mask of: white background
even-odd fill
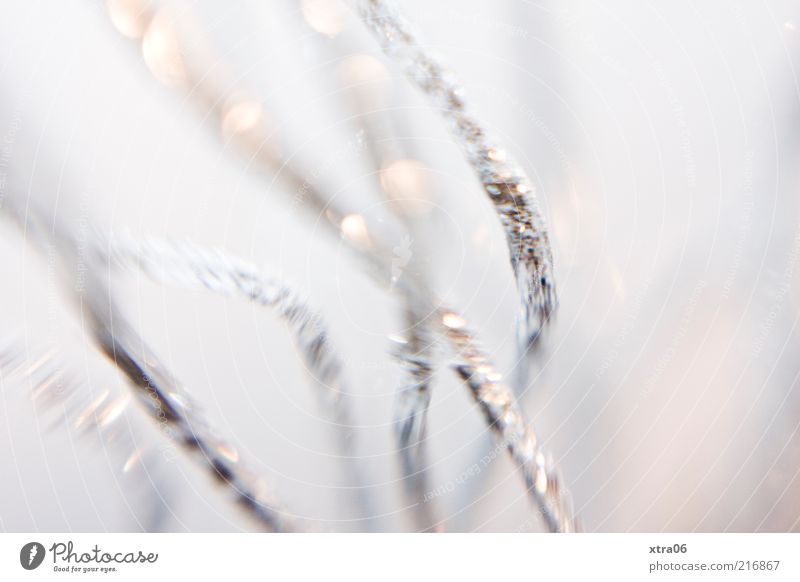
[[[551,224],[561,302],[543,356],[522,402],[569,486],[579,518],[588,531],[788,531],[800,528],[798,349],[798,242],[800,147],[797,67],[800,56],[800,6],[791,2],[482,1],[403,2],[430,45],[458,71],[473,105],[531,175]],[[100,2],[3,1],[0,24],[0,139],[4,138],[3,197],[29,197],[77,229],[86,214],[102,229],[125,227],[222,247],[282,273],[306,290],[328,319],[358,400],[357,447],[365,462],[376,515],[369,524],[355,520],[329,433],[285,330],[274,317],[248,305],[156,287],[135,273],[121,280],[125,311],[166,364],[190,387],[214,424],[263,475],[285,505],[323,530],[414,530],[400,487],[391,427],[393,394],[399,377],[385,337],[402,327],[393,298],[371,284],[336,243],[328,240],[270,179],[248,174],[246,161],[219,146],[217,120],[200,118],[185,97],[153,81],[136,44],[119,36]],[[241,531],[250,527],[198,473],[179,461],[167,460],[167,449],[132,409],[115,444],[67,427],[62,410],[33,406],[26,386],[6,381],[0,401],[0,531]],[[355,134],[346,94],[338,90],[334,66],[349,52],[379,53],[355,17],[346,16],[344,32],[332,39],[310,29],[293,1],[225,3],[192,2],[192,11],[234,78],[258,96],[282,136],[285,151],[356,212],[380,211],[365,160],[341,156],[342,143]],[[501,230],[475,180],[427,103],[390,67],[390,108],[404,149],[430,168],[428,238],[413,241],[413,251],[429,255],[439,292],[466,313],[502,370],[511,370],[516,302]],[[85,400],[107,387],[124,395],[122,383],[94,354],[51,266],[25,247],[17,230],[3,227],[0,243],[0,323],[10,342],[35,352],[55,343],[86,386]],[[436,502],[451,531],[539,531],[518,477],[504,458]],[[438,375],[430,418],[433,485],[446,487],[494,446],[467,392],[443,371]],[[121,468],[135,445],[149,447],[145,465],[123,474]]]

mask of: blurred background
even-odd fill
[[[429,277],[437,293],[464,313],[499,368],[510,375],[517,369],[514,326],[517,298],[503,232],[475,177],[435,110],[387,58],[350,8],[333,0],[193,1],[0,0],[0,200],[5,207],[36,207],[81,242],[102,231],[148,233],[227,250],[293,282],[324,315],[344,363],[355,407],[350,440],[362,468],[368,513],[355,499],[327,419],[283,323],[273,314],[248,303],[156,285],[136,270],[114,273],[114,292],[124,314],[166,366],[187,386],[209,419],[290,511],[322,531],[414,531],[418,527],[403,488],[392,425],[394,394],[402,376],[388,339],[405,329],[391,281],[376,286],[280,170],[286,164],[352,217],[351,226],[381,233]],[[518,397],[558,468],[586,531],[797,531],[800,527],[800,360],[800,268],[800,5],[790,0],[709,2],[405,0],[401,6],[424,40],[461,78],[467,101],[532,179],[551,230],[560,305]],[[98,354],[59,270],[57,253],[39,253],[20,229],[7,220],[0,225],[0,320],[6,347],[32,361],[54,353],[76,389],[48,404],[31,397],[37,386],[3,374],[0,416],[0,531],[238,531],[252,528],[222,491],[186,460],[141,413],[116,370]],[[467,390],[442,366],[435,377],[428,429],[432,507],[448,531],[541,531],[513,464],[501,454],[476,475],[466,473],[496,446]],[[79,412],[102,395],[104,416],[90,424]],[[405,233],[397,215],[413,218],[414,234]]]

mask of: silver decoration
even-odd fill
[[[545,225],[528,180],[520,170],[505,161],[505,154],[490,141],[481,125],[466,112],[460,91],[450,75],[416,46],[407,24],[381,1],[362,3],[365,20],[381,38],[386,51],[405,63],[411,76],[423,90],[443,105],[452,130],[467,150],[469,160],[477,172],[506,230],[512,263],[523,303],[518,324],[520,346],[527,347],[538,337],[555,305],[555,289],[552,277],[552,258]],[[456,356],[456,372],[468,385],[474,398],[482,407],[488,424],[504,439],[519,433],[523,439],[507,441],[509,453],[522,470],[525,482],[551,531],[572,531],[573,523],[555,473],[548,464],[534,435],[526,426],[512,394],[504,384],[483,381],[480,372],[492,367],[476,346],[472,334],[455,333],[438,325],[436,342],[443,342]],[[282,164],[264,148],[258,160],[260,168],[280,175],[285,190],[317,217],[322,217],[328,234],[341,239],[354,258],[382,289],[392,276],[390,246],[364,224],[362,234],[355,239],[347,233],[346,221],[351,215],[336,206],[329,197],[289,166]],[[429,396],[426,379],[431,362],[429,350],[423,356],[408,347],[404,356],[408,375],[406,409],[416,413],[406,415],[409,431],[400,423],[400,435],[409,434],[409,445],[415,445],[410,437],[424,435],[424,414]],[[402,278],[394,288],[408,310],[443,318],[446,314],[464,321],[456,311],[441,306],[430,291],[418,282]],[[499,407],[491,403],[490,389],[501,394],[508,402]],[[204,83],[204,95],[215,92]],[[480,362],[474,370],[470,367],[471,359]],[[553,486],[543,487],[543,481],[549,481]],[[201,105],[207,105],[204,99],[198,99]],[[538,492],[530,484],[539,485]]]

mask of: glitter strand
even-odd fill
[[[503,383],[501,374],[495,370],[467,327],[466,321],[458,313],[443,307],[438,312],[441,327],[455,356],[454,369],[468,387],[475,401],[481,407],[487,423],[506,447],[511,457],[521,471],[530,496],[537,506],[550,532],[568,533],[576,531],[568,496],[562,489],[560,477],[552,464],[547,458],[533,430],[526,425],[521,411],[510,388]]]
[[[407,20],[399,14],[392,4],[383,0],[352,0],[367,26],[377,37],[385,53],[401,65],[412,82],[432,100],[440,114],[444,117],[452,134],[464,149],[468,162],[476,173],[502,224],[506,235],[512,266],[521,300],[521,309],[518,318],[518,340],[523,348],[522,353],[537,339],[555,308],[557,303],[552,261],[552,255],[546,223],[534,194],[532,184],[522,169],[509,160],[507,154],[490,136],[486,126],[470,113],[464,99],[463,92],[454,75],[423,49]]]
[[[142,341],[111,308],[107,316],[101,315],[97,305],[90,300],[87,309],[94,319],[94,336],[100,350],[128,380],[135,394],[153,419],[164,426],[174,442],[178,444],[219,483],[233,492],[238,505],[267,531],[276,532],[294,531],[295,527],[287,515],[267,493],[261,480],[248,470],[231,452],[235,449],[214,435],[202,415],[185,390],[144,345]]]
[[[85,288],[76,294],[81,314],[90,320],[93,341],[99,352],[108,358],[128,381],[129,386],[149,418],[199,466],[217,482],[232,492],[237,505],[266,531],[275,532],[295,531],[296,527],[289,516],[272,498],[261,479],[247,469],[237,456],[230,453],[236,449],[217,437],[185,389],[145,345],[143,341],[127,323],[116,308],[109,289],[96,273],[102,271],[90,256],[82,256]],[[64,265],[68,267],[77,257],[78,246],[73,238],[46,225],[41,213],[28,208],[24,212],[10,205],[3,207],[22,230],[26,240],[36,245],[39,250],[57,250]]]
[[[139,268],[156,282],[191,289],[202,289],[228,297],[234,297],[272,308],[289,328],[308,372],[318,386],[324,390],[328,402],[332,404],[337,412],[337,425],[344,427],[351,426],[349,413],[343,403],[348,392],[344,381],[342,360],[331,345],[327,328],[320,314],[308,304],[300,292],[277,277],[264,276],[257,267],[248,262],[215,249],[210,250],[191,243],[160,239],[150,236],[135,237],[127,233],[110,235],[107,246],[110,258],[122,264]]]
[[[430,328],[424,317],[415,311],[408,300],[406,307],[406,322],[409,327],[404,338],[397,338],[397,346],[393,352],[394,356],[401,365],[404,377],[397,391],[395,409],[395,431],[404,479],[404,485],[413,500],[418,523],[423,531],[443,531],[444,525],[435,518],[431,505],[423,496],[430,490],[427,467],[427,416],[431,395],[431,383],[435,362],[433,351],[434,340],[430,336]]]

